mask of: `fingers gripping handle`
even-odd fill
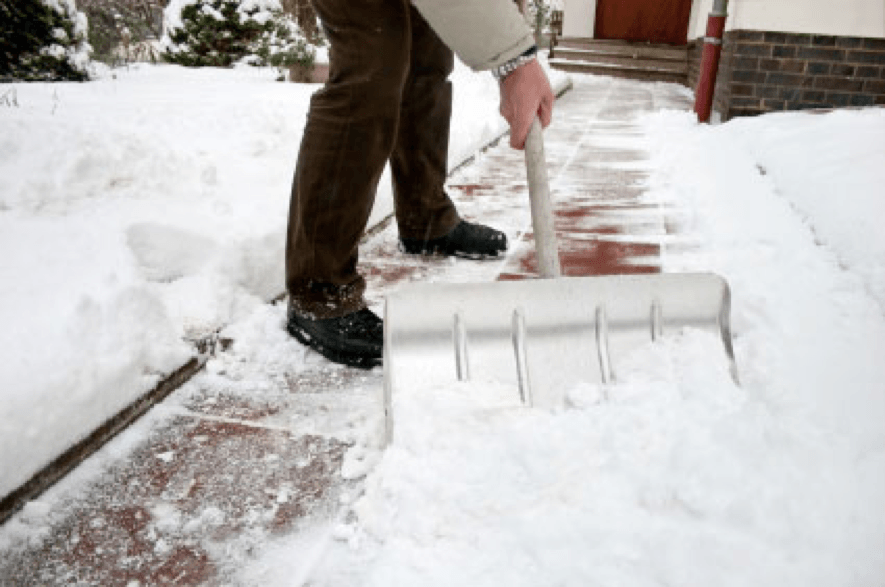
[[[541,278],[557,278],[561,274],[554,224],[554,217],[550,195],[541,124],[536,117],[531,126],[525,145],[525,153],[533,229],[538,260],[538,270]]]

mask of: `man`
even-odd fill
[[[286,254],[286,276],[289,299],[288,331],[298,340],[335,362],[367,369],[382,363],[383,323],[364,303],[365,280],[357,273],[358,245],[372,209],[376,187],[386,162],[390,160],[393,178],[395,209],[401,248],[405,253],[493,257],[507,249],[506,236],[495,229],[461,220],[445,189],[452,88],[447,79],[453,68],[453,50],[474,70],[492,70],[500,82],[501,112],[511,127],[510,145],[520,150],[536,115],[545,127],[550,123],[554,98],[546,76],[534,56],[536,49],[531,32],[512,0],[413,0],[339,0],[312,0],[330,44],[330,73],[327,85],[313,96],[298,158],[292,192]]]

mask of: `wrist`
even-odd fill
[[[535,45],[522,54],[514,58],[491,70],[494,77],[499,81],[503,81],[518,68],[536,59],[537,47]]]

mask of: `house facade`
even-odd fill
[[[885,105],[885,0],[730,0],[713,108],[725,118],[780,110]],[[707,18],[713,7],[713,0],[561,0],[563,11],[562,38],[601,43],[623,42],[634,46],[666,46],[685,47],[687,65],[684,83],[693,88],[697,86]]]

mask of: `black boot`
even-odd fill
[[[383,334],[383,321],[367,308],[341,317],[325,319],[315,319],[300,315],[290,307],[287,328],[290,334],[303,344],[315,350],[330,361],[348,366],[369,369],[382,364]]]
[[[481,258],[496,257],[501,253],[507,250],[507,239],[505,234],[497,230],[483,225],[470,223],[463,220],[447,234],[439,238],[427,240],[400,238],[403,251],[412,254],[438,254],[448,256],[454,255],[472,258]]]

